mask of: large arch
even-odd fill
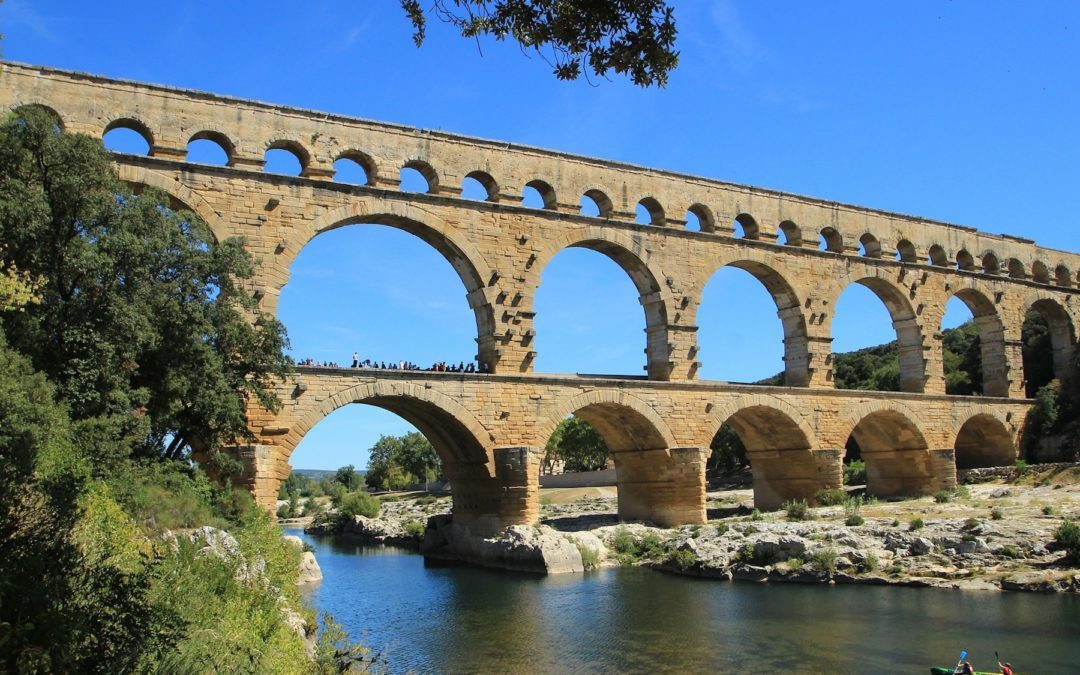
[[[1054,376],[1060,380],[1067,375],[1076,344],[1076,334],[1072,319],[1067,311],[1056,299],[1045,297],[1034,300],[1028,307],[1028,311],[1038,313],[1045,321],[1048,328],[1052,354]],[[1025,380],[1028,379],[1025,373]]]
[[[536,269],[537,281],[551,259],[562,250],[568,248],[584,248],[603,254],[617,264],[629,277],[637,289],[645,317],[647,368],[650,379],[668,380],[671,372],[671,357],[669,345],[668,294],[658,281],[666,277],[649,261],[649,253],[640,235],[632,235],[602,227],[590,226],[569,231],[549,243],[538,255],[532,269]]]
[[[117,172],[119,179],[137,192],[144,187],[154,188],[168,195],[174,202],[174,208],[186,209],[198,215],[208,226],[217,241],[222,241],[232,236],[219,214],[203,197],[176,179],[146,168],[126,163],[117,164]]]
[[[745,395],[710,413],[711,440],[725,423],[729,425],[739,437],[746,449],[752,472],[755,507],[762,509],[776,509],[788,500],[797,499],[812,500],[819,489],[841,486],[840,454],[835,450],[814,450],[819,446],[816,436],[802,414],[793,406],[778,397],[767,395]]]
[[[957,290],[952,296],[962,301],[971,313],[979,333],[981,366],[983,375],[982,392],[984,396],[1009,397],[1009,367],[1006,352],[1005,327],[994,303],[981,291],[969,287]]]
[[[704,450],[699,448],[675,448],[672,433],[661,417],[644,401],[619,391],[594,391],[577,395],[557,406],[556,411],[537,427],[537,447],[544,447],[558,423],[571,414],[583,419],[597,431],[607,444],[616,472],[619,518],[623,520],[644,520],[667,526],[705,522]]]
[[[722,268],[731,267],[745,271],[761,283],[776,305],[776,311],[783,329],[784,365],[784,386],[805,387],[810,384],[810,359],[806,318],[798,295],[784,273],[779,270],[769,255],[764,251],[757,254],[744,254],[736,259],[723,263],[712,272],[701,287],[702,294],[710,281]],[[698,312],[703,300],[699,297]]]
[[[937,475],[940,471],[929,451],[927,440],[916,422],[917,418],[911,410],[897,402],[872,401],[855,408],[847,419],[850,429],[849,436],[857,443],[867,470],[867,492],[880,497],[925,495],[939,489],[942,480],[955,479],[954,475],[947,477]]]
[[[1012,465],[1018,457],[1017,449],[1013,436],[1004,420],[994,411],[988,408],[969,417],[958,429],[953,445],[955,452],[957,469],[963,469]]]
[[[289,279],[288,265],[294,261],[302,248],[319,234],[351,225],[362,224],[385,225],[412,234],[436,250],[450,263],[466,289],[466,301],[474,313],[477,331],[477,357],[480,364],[486,364],[493,373],[498,371],[499,351],[495,336],[495,311],[490,288],[494,274],[482,255],[471,242],[445,227],[430,225],[420,218],[425,214],[406,204],[395,203],[393,210],[386,212],[367,213],[366,204],[360,202],[324,213],[308,227],[294,236],[289,257],[284,262],[282,272],[274,277],[281,280],[274,290],[278,295]]]
[[[906,294],[895,283],[880,277],[864,277],[851,282],[860,285],[872,291],[885,306],[890,315],[898,344],[900,376],[900,391],[906,392],[923,393],[926,380],[926,366],[923,350],[923,335],[914,308]],[[834,307],[845,289],[846,285],[839,292],[833,302]],[[830,319],[830,335],[832,323],[836,319],[834,314]]]

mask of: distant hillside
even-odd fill
[[[336,470],[304,469],[295,469],[291,472],[294,474],[303,476],[315,482],[319,482],[325,479],[333,479],[336,474]],[[356,473],[361,476],[365,473],[362,471],[357,471]]]

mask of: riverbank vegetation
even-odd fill
[[[311,653],[314,617],[302,610],[297,585],[299,555],[246,492],[232,487],[242,468],[221,446],[246,436],[245,399],[276,409],[271,384],[288,371],[285,333],[276,320],[261,313],[244,286],[254,267],[240,240],[216,241],[204,223],[189,213],[174,210],[167,196],[149,190],[136,194],[118,180],[98,139],[63,132],[47,111],[28,106],[0,122],[0,434],[0,672],[284,672],[331,671],[362,654],[331,629],[329,643]]]

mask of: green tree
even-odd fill
[[[245,399],[250,397],[272,411],[280,405],[273,394],[273,382],[288,371],[284,330],[275,319],[260,312],[243,282],[252,276],[254,263],[239,238],[216,242],[206,225],[191,213],[173,211],[167,197],[151,189],[136,195],[118,180],[98,139],[63,132],[46,112],[30,107],[6,118],[0,128],[0,233],[8,263],[37,281],[38,303],[0,315],[9,342],[53,382],[82,435],[96,454],[94,468],[100,473],[130,454],[179,458],[191,451],[210,451],[223,441],[248,436]]]
[[[410,432],[402,436],[381,436],[370,450],[370,456],[365,479],[368,485],[376,489],[391,490],[403,489],[409,485],[421,481],[433,480],[441,474],[441,461],[430,443],[423,435],[416,432]]]
[[[604,469],[607,465],[609,454],[608,446],[598,432],[584,420],[575,415],[560,422],[549,439],[545,449],[547,461],[562,460],[566,471],[590,471]]]
[[[586,69],[603,77],[609,71],[628,76],[639,86],[665,86],[669,74],[678,64],[679,53],[675,50],[676,28],[672,9],[665,0],[514,0],[434,0],[426,13],[420,0],[401,0],[401,5],[414,26],[414,41],[418,47],[425,41],[427,12],[454,27],[463,37],[474,38],[487,35],[501,41],[510,38],[526,49],[531,49],[552,66],[555,76],[566,81],[577,79]]]
[[[347,490],[351,491],[356,483],[357,476],[354,465],[350,464],[337,469],[334,480],[341,485],[343,485]]]
[[[746,449],[741,439],[730,425],[723,424],[713,439],[710,445],[711,452],[706,467],[707,476],[712,477],[734,473],[749,466]]]

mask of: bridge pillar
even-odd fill
[[[702,524],[706,523],[705,468],[709,452],[708,448],[691,447],[653,450],[638,450],[612,453],[617,475],[618,513],[620,520],[647,520],[662,526],[675,526],[685,524]]]
[[[245,488],[251,493],[256,503],[272,513],[275,512],[281,482],[288,477],[289,469],[287,462],[281,461],[280,450],[276,445],[253,444],[245,445],[226,446],[221,450],[240,462],[241,474],[234,479],[233,486]]]
[[[542,454],[539,448],[522,446],[495,448],[494,453],[496,474],[493,479],[482,465],[468,464],[450,464],[443,467],[451,483],[454,503],[453,521],[467,528],[473,533],[483,536],[496,534],[509,525],[534,524],[539,518],[539,468]]]
[[[863,454],[867,472],[867,492],[880,497],[927,495],[956,486],[955,450],[951,448],[930,450],[920,449],[899,449],[880,452],[867,452],[864,447]]]
[[[756,450],[748,453],[752,471],[755,507],[762,510],[773,510],[781,507],[784,502],[799,499],[813,502],[818,491],[824,488],[842,488],[842,466],[843,450],[830,448],[812,451],[807,449],[777,450]]]

